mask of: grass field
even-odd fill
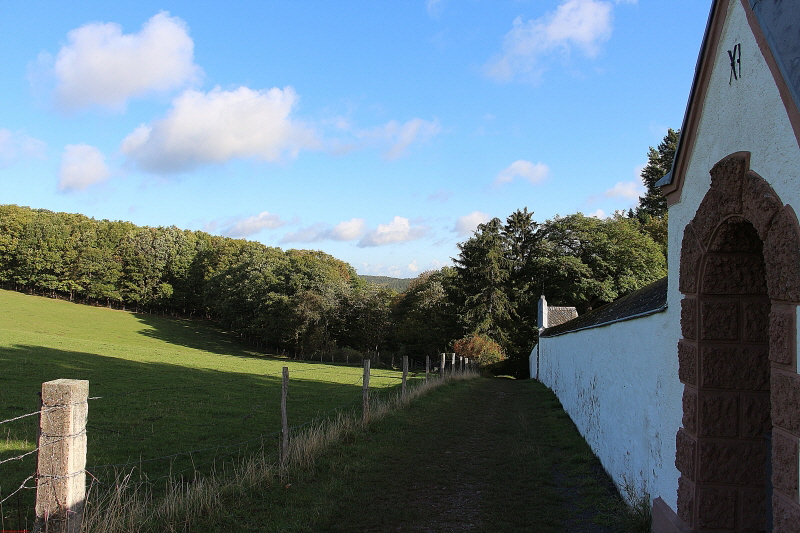
[[[153,479],[176,474],[208,471],[223,460],[244,455],[261,447],[277,449],[281,368],[287,365],[290,370],[289,425],[300,425],[343,405],[360,405],[361,367],[291,361],[254,352],[203,321],[173,319],[85,306],[7,291],[0,291],[0,421],[36,411],[41,382],[60,378],[85,379],[90,381],[89,404],[87,471],[103,484],[113,481],[115,470]],[[33,416],[0,425],[0,462],[34,449],[38,418]],[[33,490],[22,490],[2,505],[2,529],[22,527],[31,521]],[[34,455],[0,464],[0,501],[15,490],[36,468]],[[373,368],[370,388],[386,391],[400,383],[400,372]],[[173,455],[194,450],[191,454]]]

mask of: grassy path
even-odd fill
[[[313,474],[290,481],[259,500],[233,503],[226,527],[237,521],[245,531],[413,532],[585,532],[598,533],[621,531],[624,518],[620,500],[612,484],[552,393],[539,383],[498,378],[474,380],[447,385],[330,450],[318,462]]]

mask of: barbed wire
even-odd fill
[[[31,490],[32,489],[36,489],[36,486],[30,487],[24,485],[31,480],[36,478],[36,474],[32,474],[26,478],[18,488],[0,501],[0,505],[22,490],[25,489]]]

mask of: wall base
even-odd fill
[[[654,499],[652,510],[652,533],[692,533],[692,531],[662,499],[659,497]]]

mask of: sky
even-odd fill
[[[261,242],[272,247],[322,250],[352,265],[360,274],[408,277],[450,264],[478,224],[526,207],[539,222],[577,212],[600,217],[634,206],[644,190],[639,175],[649,147],[658,145],[668,129],[681,127],[711,0],[435,0],[92,1],[0,0],[0,202],[150,226],[172,226]]]

